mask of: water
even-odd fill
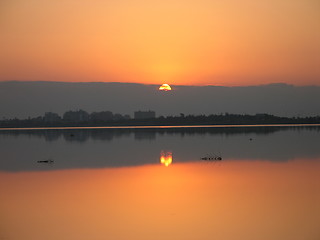
[[[25,240],[60,239],[138,239],[193,239],[198,240],[215,239],[230,240],[234,239],[271,240],[316,240],[320,239],[320,127],[269,127],[234,127],[204,128],[73,129],[0,131],[0,239]],[[221,158],[223,160],[200,160],[204,157]]]

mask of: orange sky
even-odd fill
[[[320,84],[320,2],[316,0],[270,0],[266,1],[246,0],[227,0],[223,1],[203,0],[164,0],[160,1],[140,0],[76,0],[54,1],[32,0],[11,0],[0,2],[0,81],[13,80],[76,81],[100,81],[107,82],[114,81],[159,84],[166,82],[170,84],[203,85],[254,85],[281,82],[298,85]]]

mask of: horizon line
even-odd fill
[[[101,81],[60,81],[40,80],[3,80],[5,81],[0,81],[0,83],[8,83],[12,82],[23,83],[55,83],[82,84],[98,84],[96,83],[103,84],[133,84],[137,85],[156,86],[160,86],[164,83],[145,83],[133,82],[111,81],[105,81],[107,82]],[[320,87],[320,84],[300,85],[282,82],[273,82],[260,84],[244,85],[225,85],[203,84],[171,84],[167,82],[164,82],[171,86],[192,87],[249,87],[270,86],[278,86],[299,87]]]

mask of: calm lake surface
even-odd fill
[[[98,240],[102,239],[131,240],[155,240],[159,239],[186,240],[207,240],[211,239],[230,240],[320,240],[320,127],[285,126],[195,128],[142,128],[78,129],[0,130],[0,240]],[[212,158],[212,160],[204,160],[200,158]]]

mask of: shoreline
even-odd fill
[[[31,130],[72,130],[89,129],[87,130],[94,129],[156,129],[187,128],[227,128],[256,127],[320,127],[320,123],[311,124],[311,123],[304,124],[304,123],[299,124],[295,123],[291,124],[227,124],[205,125],[141,125],[119,126],[68,126],[62,127],[64,126],[54,127],[0,127],[0,131],[8,131]]]

